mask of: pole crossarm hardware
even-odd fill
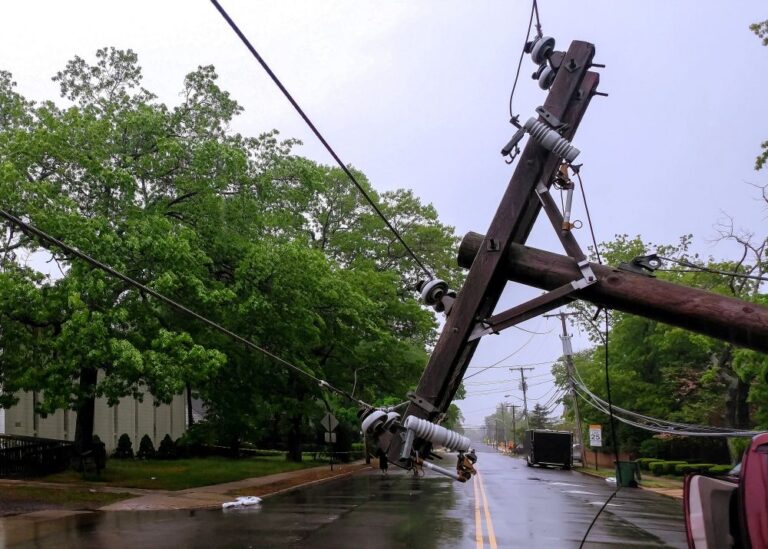
[[[768,353],[768,307],[696,288],[676,284],[633,272],[590,263],[598,282],[571,295],[569,299],[581,299],[599,306],[638,315],[729,342],[738,346]],[[511,243],[506,259],[505,270],[508,280],[547,290],[558,288],[579,276],[580,270],[574,258]],[[470,232],[464,238],[460,246],[458,260],[460,266],[468,267],[482,248],[485,241],[482,235]]]
[[[581,41],[573,41],[566,53],[554,52],[551,57],[558,60],[558,70],[543,106],[537,110],[539,117],[538,123],[526,122],[525,129],[532,135],[526,144],[488,230],[487,236],[469,272],[461,292],[451,303],[445,326],[415,392],[421,402],[409,404],[404,413],[404,420],[411,416],[435,422],[447,411],[479,342],[477,331],[502,329],[510,319],[491,316],[507,282],[506,261],[510,244],[525,242],[542,207],[542,202],[536,192],[538,188],[548,189],[562,163],[575,156],[567,144],[573,137],[599,84],[599,75],[589,70],[595,54],[594,45]],[[398,432],[379,434],[379,447],[386,451],[392,463],[407,468],[413,467],[408,459],[403,460],[402,446],[411,444]],[[429,456],[432,442],[416,437],[411,446],[422,456]],[[536,314],[550,310],[553,304],[565,299],[565,289],[548,298],[550,303],[541,303]],[[554,122],[558,125],[550,130],[547,126]],[[569,292],[576,290],[568,281]]]
[[[550,90],[544,105],[536,109],[539,119],[531,118],[522,126],[515,115],[510,122],[518,129],[502,151],[508,163],[519,160],[485,236],[470,232],[460,244],[459,265],[470,270],[458,296],[441,280],[431,280],[419,286],[425,304],[446,315],[446,322],[430,359],[401,419],[390,421],[391,412],[368,410],[363,429],[375,436],[378,447],[396,466],[412,469],[424,466],[462,481],[471,478],[476,457],[471,448],[459,445],[445,433],[426,426],[443,418],[458,389],[480,339],[580,298],[600,306],[629,312],[724,340],[759,351],[768,352],[768,307],[659,280],[646,275],[660,264],[658,258],[649,257],[629,270],[618,270],[589,262],[572,232],[579,224],[570,220],[574,185],[567,174],[580,168],[571,163],[580,152],[570,143],[593,96],[598,95],[599,74],[589,71],[596,51],[592,43],[573,41],[567,52],[553,52],[554,40],[546,37],[548,57],[540,59],[540,68],[550,68],[542,88]],[[543,208],[567,255],[560,255],[523,246]],[[544,289],[547,293],[502,312],[493,313],[508,280]],[[449,441],[460,454],[456,474],[428,464],[433,446],[444,445]],[[549,191],[552,185],[566,193],[562,213]],[[526,135],[530,136],[521,154],[518,145]],[[564,329],[563,345],[571,344]],[[527,402],[522,413],[527,417]]]

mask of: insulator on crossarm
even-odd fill
[[[532,138],[544,147],[569,163],[572,163],[580,153],[579,149],[570,144],[570,142],[561,136],[554,130],[545,124],[532,117],[524,125],[525,130],[532,136]]]
[[[404,426],[406,429],[411,430],[420,438],[428,441],[437,446],[444,446],[449,449],[461,452],[465,452],[469,450],[470,446],[470,439],[455,432],[425,420],[412,416],[408,416],[405,421]]]

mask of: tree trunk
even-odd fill
[[[95,396],[94,396],[98,373],[95,368],[83,368],[80,373],[80,397],[77,404],[77,411],[74,447],[74,453],[71,465],[77,469],[82,469],[81,458],[82,454],[92,449],[93,445],[93,438],[95,411]]]
[[[291,426],[288,433],[288,450],[287,457],[289,461],[298,462],[302,462],[301,430],[302,420],[303,416],[300,414],[292,416],[290,420]]]
[[[190,428],[194,423],[194,419],[193,415],[192,404],[191,387],[189,383],[186,383],[187,410],[187,428]]]

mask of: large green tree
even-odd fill
[[[275,130],[252,138],[231,132],[228,125],[243,109],[218,84],[213,67],[201,67],[184,78],[180,104],[168,107],[141,85],[141,69],[132,50],[100,49],[93,64],[77,56],[55,77],[65,103],[32,103],[17,93],[10,73],[0,73],[0,190],[4,207],[94,257],[237,332],[307,373],[345,388],[357,383],[356,396],[371,401],[400,397],[416,382],[435,334],[436,321],[409,290],[421,273],[338,171],[291,154],[296,141],[280,140]],[[320,401],[342,405],[308,378],[256,353],[55,248],[50,249],[6,223],[0,249],[0,405],[11,406],[18,391],[39,391],[39,414],[70,406],[78,411],[77,440],[82,445],[91,440],[94,398],[150,394],[161,403],[187,387],[203,397],[220,440],[234,446],[275,431],[289,439],[292,458],[300,459],[300,439]],[[435,211],[404,189],[377,195],[361,173],[360,180],[417,253],[444,278],[458,283],[458,271],[452,265],[453,231],[438,221]],[[47,260],[59,268],[54,276],[44,276],[34,265]]]

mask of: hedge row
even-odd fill
[[[653,458],[638,458],[636,461],[640,469],[648,471],[655,475],[684,475],[690,473],[707,473],[717,475],[721,475],[727,473],[733,467],[730,465],[719,465],[711,463],[689,463],[685,461],[666,461]]]

